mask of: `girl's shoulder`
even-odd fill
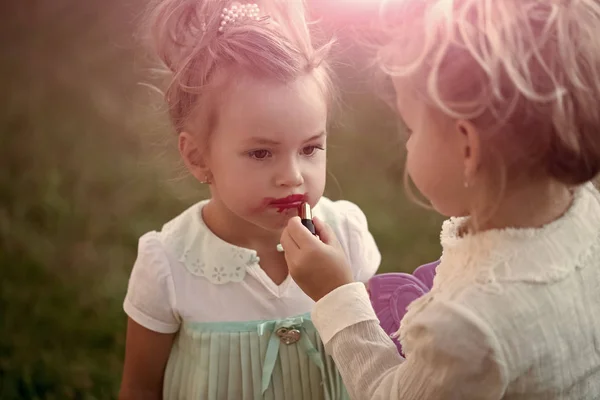
[[[322,197],[313,211],[313,214],[331,226],[335,230],[340,228],[367,229],[368,231],[368,224],[366,216],[359,206],[352,202],[347,200],[340,200],[334,201],[326,197]]]
[[[163,242],[168,245],[181,245],[174,242],[181,242],[185,237],[198,232],[203,233],[207,233],[207,229],[204,224],[201,216],[202,208],[207,204],[209,200],[202,200],[192,205],[163,225],[161,229],[158,233]]]
[[[213,234],[203,221],[201,213],[208,200],[203,200],[193,205],[165,224],[157,235],[165,251],[174,264],[184,266],[187,273],[200,277],[204,277],[210,282],[216,284],[222,284],[230,282],[238,282],[244,279],[246,266],[253,265],[259,261],[255,250],[239,247],[226,242]]]
[[[332,228],[345,251],[351,264],[354,274],[355,280],[366,282],[375,274],[379,267],[381,262],[381,255],[377,245],[370,231],[367,219],[364,213],[358,205],[346,200],[333,201],[323,196],[314,209],[313,214],[326,223]]]
[[[563,281],[577,271],[597,263],[597,258],[600,253],[600,193],[589,183],[575,189],[572,205],[560,218],[541,227],[531,228],[509,228],[485,231],[472,235],[459,235],[459,229],[466,218],[454,218],[445,222],[441,235],[443,251],[442,262],[438,270],[439,280],[457,276],[463,279],[471,279],[491,290],[498,285],[510,285],[518,283],[550,284]]]

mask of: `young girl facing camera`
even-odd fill
[[[381,258],[359,207],[346,201],[334,202],[322,197],[325,185],[328,106],[331,100],[331,83],[323,49],[313,49],[304,16],[302,1],[266,1],[255,4],[241,4],[223,0],[161,0],[152,5],[151,18],[157,53],[174,76],[165,96],[178,137],[180,153],[190,173],[210,188],[211,198],[197,203],[156,231],[142,235],[124,306],[129,319],[121,399],[341,399],[346,392],[331,359],[326,356],[308,313],[315,303],[290,278],[283,253],[277,250],[281,232],[303,203],[313,207],[314,214],[332,225],[351,261],[353,279],[365,282],[376,272]]]
[[[398,333],[406,359],[401,358],[393,343],[380,326],[363,284],[355,284],[346,256],[327,223],[316,223],[321,241],[306,232],[295,218],[291,220],[281,239],[292,277],[317,303],[311,316],[345,381],[353,399],[451,400],[486,399],[600,399],[600,195],[590,182],[600,170],[600,2],[596,0],[399,0],[386,2],[391,6],[384,14],[391,22],[389,43],[381,49],[380,59],[396,88],[398,110],[410,132],[407,144],[407,171],[416,186],[438,212],[451,217],[442,227],[441,240],[443,252],[431,290],[409,305]]]

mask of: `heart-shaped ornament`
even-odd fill
[[[283,328],[279,328],[276,332],[277,335],[284,344],[288,345],[293,344],[299,341],[300,340],[301,332],[297,329],[293,328],[289,328],[281,327]]]

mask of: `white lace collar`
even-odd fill
[[[201,212],[203,207],[209,202],[205,200],[194,205],[163,226],[161,237],[164,245],[186,268],[191,274],[203,277],[215,284],[223,284],[231,282],[239,282],[244,279],[247,267],[259,263],[259,259],[255,250],[239,247],[229,243],[216,236],[204,223]]]
[[[444,223],[441,235],[443,254],[441,263],[437,270],[439,284],[457,274],[472,275],[475,280],[492,288],[497,281],[525,281],[542,283],[560,280],[567,276],[573,269],[583,267],[596,246],[600,246],[600,195],[592,184],[586,184],[576,189],[572,206],[561,218],[541,228],[492,230],[460,237],[458,232],[460,227],[466,222],[466,218],[451,218]]]

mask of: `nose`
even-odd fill
[[[276,185],[279,186],[296,187],[302,185],[304,181],[303,175],[299,163],[298,165],[298,160],[293,159],[281,164],[277,167],[278,169],[276,177]]]

